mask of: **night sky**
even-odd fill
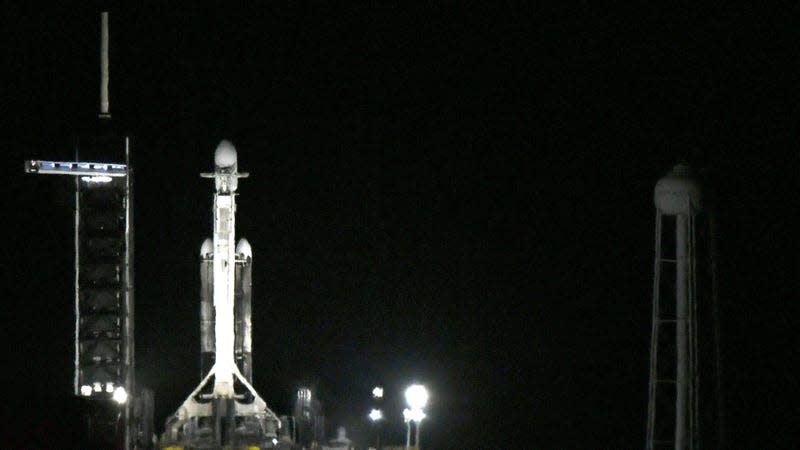
[[[111,11],[111,107],[115,126],[132,135],[135,176],[136,357],[138,384],[155,389],[157,431],[199,381],[198,247],[211,232],[211,183],[198,175],[212,169],[214,148],[223,137],[237,145],[240,170],[252,174],[239,184],[237,235],[248,238],[254,251],[254,386],[276,413],[289,413],[296,386],[310,384],[322,401],[331,435],[340,423],[357,433],[364,428],[371,386],[379,382],[387,388],[387,438],[403,442],[401,389],[414,380],[427,384],[432,396],[422,436],[427,449],[502,448],[642,448],[645,436],[651,307],[655,182],[682,158],[703,171],[716,196],[728,438],[734,448],[797,447],[797,375],[788,368],[797,358],[797,235],[786,219],[797,212],[797,90],[782,87],[798,81],[798,70],[785,62],[798,43],[774,16],[754,9],[667,7],[589,10],[587,5],[512,8],[501,4],[408,6],[400,2],[370,2],[346,8],[288,1],[243,11],[168,6],[151,1],[148,8]],[[72,390],[73,276],[72,184],[67,178],[23,175],[23,159],[71,160],[76,138],[93,133],[98,95],[98,17],[92,9],[39,10],[33,6],[6,6],[3,12],[2,134],[5,176],[3,278],[3,384],[13,401],[1,403],[4,434],[36,448],[56,436],[69,443],[71,419],[63,416]]]

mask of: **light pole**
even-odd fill
[[[417,450],[421,450],[421,446],[419,441],[420,437],[420,429],[422,418],[420,418],[420,419],[416,421],[416,425],[415,434],[416,432],[415,439],[415,443]]]
[[[407,426],[406,442],[405,446],[405,450],[409,450],[410,446],[411,426],[411,412],[412,411],[407,408],[403,410],[403,412],[404,420]]]
[[[382,411],[379,409],[372,409],[368,416],[376,428],[376,450],[380,450],[380,422],[383,417]]]
[[[381,404],[384,392],[382,386],[378,385],[372,389],[372,398],[374,406],[369,415],[370,420],[375,428],[376,436],[376,450],[380,450],[380,445],[381,423],[383,416],[380,404]]]
[[[404,418],[408,426],[407,433],[406,448],[408,449],[410,446],[411,422],[416,422],[415,443],[417,450],[421,449],[420,442],[420,428],[421,422],[426,416],[423,410],[427,403],[429,396],[427,389],[423,385],[415,384],[408,387],[405,392],[406,401],[410,409],[406,408],[403,412]]]

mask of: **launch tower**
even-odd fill
[[[656,183],[654,197],[656,212],[655,239],[655,257],[647,430],[646,449],[695,449],[701,446],[716,447],[721,446],[721,405],[718,312],[713,252],[713,220],[707,209],[701,187],[686,164],[679,164]],[[717,429],[716,436],[707,431]]]

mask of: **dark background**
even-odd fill
[[[343,423],[357,436],[363,426],[372,384],[387,386],[387,439],[403,442],[401,389],[414,380],[428,385],[432,398],[422,433],[426,448],[637,448],[644,445],[651,303],[655,182],[681,158],[704,170],[717,199],[728,442],[735,448],[796,447],[797,377],[789,368],[797,358],[797,239],[786,218],[797,212],[797,91],[798,67],[786,63],[799,47],[777,14],[726,6],[587,9],[587,5],[517,8],[494,2],[482,6],[378,4],[341,7],[282,2],[247,11],[168,6],[153,1],[145,8],[111,12],[111,107],[115,124],[132,135],[136,186],[136,354],[138,383],[155,389],[157,431],[199,381],[198,251],[211,229],[211,183],[197,175],[212,168],[213,149],[221,138],[231,139],[239,150],[239,168],[252,174],[240,183],[237,233],[251,241],[254,253],[254,386],[275,411],[288,414],[296,386],[311,383],[324,406],[330,432]],[[69,441],[77,425],[66,406],[72,389],[73,263],[71,183],[64,178],[23,175],[23,159],[72,159],[75,137],[93,133],[97,100],[98,20],[94,10],[11,5],[3,10],[4,71],[2,136],[5,166],[3,281],[3,385],[12,401],[2,402],[3,434],[18,446],[45,447]]]

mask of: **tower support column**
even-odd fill
[[[687,439],[689,424],[689,385],[691,380],[690,365],[690,348],[691,336],[689,286],[691,266],[689,262],[688,218],[687,214],[678,214],[676,218],[676,320],[676,413],[675,436],[675,449],[688,449]]]

